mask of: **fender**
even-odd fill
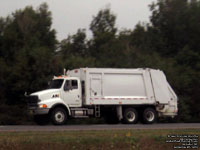
[[[63,102],[63,100],[59,98],[52,98],[54,99],[50,99],[43,101],[41,101],[40,104],[47,104],[47,106],[50,110],[50,111],[54,108],[59,105],[63,107],[68,111],[68,115],[71,115],[71,112],[69,106]]]
[[[59,106],[63,107],[68,111],[68,115],[71,116],[71,112],[68,105],[67,105],[63,103],[57,103],[53,105],[50,109],[50,111],[56,107]]]
[[[71,112],[68,105],[67,105],[63,103],[57,103],[53,105],[52,106],[50,109],[50,111],[55,108],[55,107],[60,106],[64,107],[68,112],[68,115],[71,116]]]

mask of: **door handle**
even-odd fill
[[[80,97],[78,94],[78,99]]]

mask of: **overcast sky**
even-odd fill
[[[28,5],[32,5],[36,9],[41,3],[45,2],[49,5],[49,9],[52,13],[53,23],[52,27],[56,29],[57,33],[57,37],[60,41],[65,38],[70,34],[74,34],[80,28],[85,28],[89,37],[91,37],[91,32],[89,32],[89,24],[91,23],[92,19],[98,12],[100,10],[108,6],[110,7],[112,12],[117,16],[116,25],[119,29],[127,28],[128,29],[133,29],[135,25],[139,22],[148,22],[149,20],[150,13],[148,5],[157,0],[0,0],[0,16],[5,17],[13,12],[17,9],[21,9]]]

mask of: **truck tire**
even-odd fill
[[[123,114],[123,122],[127,124],[136,124],[138,121],[138,113],[136,109],[132,108],[126,108]]]
[[[49,116],[47,115],[34,115],[34,122],[39,125],[47,125],[49,122]]]
[[[66,110],[60,107],[56,107],[58,108],[53,109],[51,113],[51,120],[54,125],[64,125],[66,123],[67,119],[67,112],[65,111]]]
[[[154,124],[152,123],[156,122],[157,118],[157,114],[155,110],[156,109],[150,108],[146,108],[143,113],[143,123],[148,124]]]

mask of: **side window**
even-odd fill
[[[64,91],[66,91],[70,90],[70,80],[66,80],[64,87]]]
[[[78,89],[78,84],[77,80],[71,80],[71,85],[72,89]]]
[[[68,90],[78,89],[78,84],[77,80],[66,80],[64,87],[64,91],[70,91]]]

